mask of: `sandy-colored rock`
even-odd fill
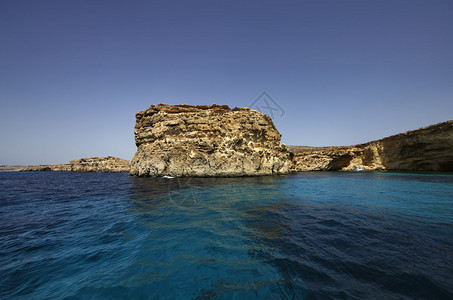
[[[76,172],[129,172],[130,168],[130,161],[110,156],[105,157],[95,157],[83,158],[76,160],[71,160],[70,163],[71,167],[71,171]]]
[[[71,160],[69,164],[55,164],[34,166],[30,166],[23,169],[20,171],[60,171],[83,172],[129,172],[130,168],[130,162],[126,160],[110,156],[105,157],[95,157],[83,158],[76,160]]]
[[[280,144],[281,135],[275,127],[270,117],[260,112],[247,108],[237,108],[231,109],[226,105],[199,106],[181,105],[160,105],[153,105],[146,110],[136,114],[135,139],[137,150],[132,160],[130,174],[141,176],[160,176],[164,175],[179,176],[200,176],[204,177],[215,176],[227,177],[234,176],[247,176],[281,174],[288,173],[289,155]]]
[[[293,155],[291,170],[294,171],[345,170],[349,170],[356,166],[361,165],[367,170],[391,170],[414,171],[438,171],[453,172],[453,121],[445,122],[391,136],[386,138],[362,144],[351,146],[327,147],[316,147],[288,146],[288,149]]]
[[[24,167],[21,169],[19,170],[22,171],[28,172],[31,171],[71,171],[71,165],[69,164],[49,164],[47,165],[36,165]]]
[[[10,172],[21,171],[24,167],[25,166],[15,165],[1,165],[0,168],[0,172]]]

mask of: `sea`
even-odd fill
[[[120,173],[23,172],[0,172],[0,299],[453,299],[453,174],[432,174],[373,172],[354,173],[344,172],[324,172],[300,173],[284,176],[229,178],[139,178]]]

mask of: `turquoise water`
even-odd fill
[[[62,172],[19,173],[0,173],[0,298],[45,299],[128,299],[133,298],[148,299],[262,299],[344,299],[384,298],[391,299],[453,299],[453,176],[446,174],[357,173],[326,172],[322,173],[303,173],[287,176],[247,178],[212,178],[164,179],[131,177],[125,174],[72,173]]]

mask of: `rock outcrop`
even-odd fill
[[[71,160],[69,164],[55,164],[34,166],[30,166],[23,169],[20,171],[59,171],[82,172],[129,172],[130,168],[130,161],[110,156],[105,157],[95,157],[83,158],[76,160]]]
[[[33,171],[71,171],[71,165],[69,164],[50,164],[46,165],[40,165],[28,166],[24,168],[23,168],[19,171],[26,171],[24,172]]]
[[[430,171],[453,172],[453,120],[441,123],[395,135],[378,140],[362,144],[351,146],[327,147],[316,147],[288,146],[288,150],[293,154],[292,163],[290,169],[297,172],[304,171],[335,170],[349,170],[356,166],[361,165],[366,170],[390,170],[413,171]]]
[[[95,157],[83,158],[76,160],[70,161],[71,171],[76,172],[129,172],[130,168],[130,161],[110,156],[105,157]]]
[[[181,105],[160,105],[153,105],[146,110],[136,114],[135,139],[137,150],[131,162],[131,175],[146,176],[198,176],[205,177],[216,176],[223,177],[283,174],[288,173],[288,167],[290,163],[286,149],[280,145],[281,136],[269,116],[249,108],[237,108],[231,109],[226,105],[199,106]]]

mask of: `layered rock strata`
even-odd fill
[[[160,105],[153,105],[146,110],[136,114],[135,139],[137,150],[131,162],[131,175],[146,176],[198,176],[205,177],[216,176],[223,177],[286,174],[290,163],[286,150],[280,143],[281,136],[274,125],[270,117],[260,112],[247,108],[242,107],[231,109],[226,105],[199,106],[181,105]]]
[[[351,146],[327,147],[316,147],[288,146],[288,150],[293,154],[292,162],[290,169],[297,172],[304,171],[337,170],[350,170],[355,166],[363,166],[365,170],[390,170],[413,171],[428,171],[453,172],[453,120],[441,123],[362,144]]]
[[[69,164],[56,164],[33,166],[26,167],[21,171],[59,171],[82,172],[129,172],[130,168],[130,161],[110,156],[106,157],[95,157],[83,158],[76,160],[71,160]]]

